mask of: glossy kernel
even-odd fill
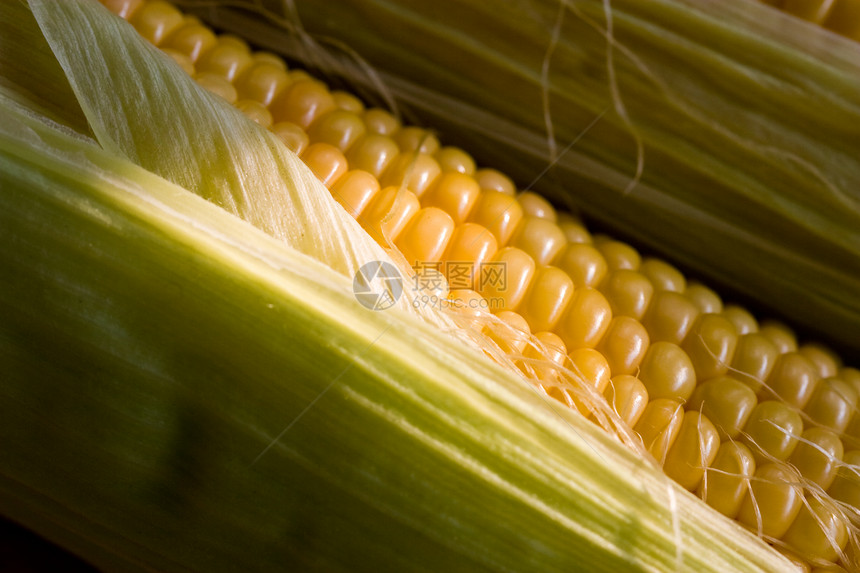
[[[102,4],[106,6],[111,12],[127,20],[143,5],[144,0],[101,0]]]
[[[652,342],[648,348],[640,365],[638,377],[645,385],[651,399],[662,398],[670,398],[685,401],[690,397],[696,386],[696,375],[690,359],[680,347],[672,343],[666,342]]]
[[[649,401],[648,392],[641,380],[632,375],[619,375],[611,378],[610,382],[604,390],[604,396],[610,406],[631,429],[641,417]]]
[[[524,356],[531,359],[525,363],[524,372],[529,376],[535,377],[542,381],[551,383],[552,387],[546,388],[547,394],[570,406],[576,403],[571,392],[561,387],[560,383],[562,379],[558,366],[563,366],[567,360],[566,348],[560,338],[553,333],[544,331],[534,333],[534,337],[540,345],[528,344],[524,352]]]
[[[536,265],[533,259],[523,251],[512,247],[507,247],[498,251],[491,259],[491,263],[496,264],[503,274],[501,281],[482,280],[480,291],[483,296],[489,300],[502,300],[502,309],[514,309],[518,307],[525,297],[536,271]]]
[[[824,23],[825,27],[837,33],[849,38],[856,40],[860,40],[860,3],[856,0],[842,0],[831,3],[832,8],[827,18]]]
[[[703,380],[726,374],[736,348],[738,337],[734,326],[725,318],[717,314],[701,314],[681,344],[682,348],[686,351],[694,365],[698,379]]]
[[[512,180],[504,174],[494,169],[488,168],[483,168],[476,170],[475,175],[476,180],[483,191],[495,191],[503,193],[510,196],[514,195],[516,191],[516,187]]]
[[[665,473],[687,490],[694,491],[699,485],[702,480],[705,470],[710,466],[717,454],[720,443],[719,436],[715,427],[706,417],[696,411],[687,411],[684,416],[677,437],[667,453],[663,468]]]
[[[169,3],[161,0],[152,0],[139,7],[130,17],[129,21],[141,36],[157,46],[172,32],[182,25],[184,18],[182,14],[176,7]]]
[[[398,130],[393,136],[398,145],[403,153],[412,152],[419,152],[433,156],[440,147],[439,139],[429,130],[414,126],[405,126]]]
[[[744,382],[757,394],[760,390],[763,383],[769,376],[780,354],[777,348],[769,338],[763,334],[756,332],[740,336],[733,356],[730,368],[733,377]]]
[[[553,206],[544,198],[536,193],[529,191],[525,191],[520,193],[516,196],[516,200],[520,203],[526,216],[548,220],[553,222],[557,222],[557,215]]]
[[[681,424],[684,418],[684,411],[680,401],[668,399],[656,399],[649,402],[644,412],[634,428],[641,438],[645,447],[661,465],[669,449],[674,443],[680,429]]]
[[[217,44],[217,39],[213,32],[205,26],[199,23],[193,22],[184,24],[175,30],[166,38],[160,47],[163,49],[172,49],[184,54],[193,62],[197,62],[202,54],[206,53]]]
[[[255,62],[236,82],[237,91],[241,98],[257,101],[266,106],[270,105],[278,95],[287,88],[289,81],[287,72],[277,65],[266,62]]]
[[[162,48],[161,51],[168,56],[182,68],[185,73],[192,77],[196,74],[196,71],[193,63],[189,57],[183,53],[169,48]]]
[[[377,179],[367,172],[362,170],[350,170],[331,187],[332,196],[348,211],[353,218],[358,219],[380,190],[380,185]]]
[[[395,241],[400,235],[405,227],[420,210],[419,200],[415,194],[405,189],[391,186],[383,188],[369,204],[360,221],[365,230],[382,246],[388,246],[388,241]],[[410,264],[416,261],[411,259]]]
[[[610,381],[610,369],[608,364],[602,354],[593,349],[582,348],[571,351],[568,355],[572,363],[571,370],[577,375],[582,377],[582,381],[595,391],[601,396]],[[582,404],[578,404],[579,411],[585,415],[590,412],[590,408]]]
[[[654,293],[654,288],[650,281],[642,274],[636,271],[627,269],[618,269],[607,274],[599,287],[610,302],[615,316],[628,316],[640,320],[644,317]]]
[[[367,131],[370,133],[388,136],[391,136],[401,128],[401,122],[394,115],[387,111],[380,108],[369,108],[364,111],[363,115],[363,119],[366,125]]]
[[[454,232],[455,224],[452,218],[442,210],[434,207],[429,207],[420,210],[410,222],[396,240],[395,244],[409,263],[413,265],[439,260],[444,252],[450,239]]]
[[[712,421],[719,432],[721,440],[737,439],[752,413],[758,402],[754,393],[747,385],[728,376],[722,376],[700,383],[695,389],[686,406],[688,410],[700,411]]]
[[[773,461],[772,458],[781,461],[787,460],[796,448],[799,437],[803,430],[803,424],[800,415],[789,406],[781,402],[775,401],[765,401],[759,403],[750,415],[744,427],[742,439],[754,454],[757,460],[762,463]]]
[[[466,223],[456,227],[444,254],[442,260],[450,288],[455,289],[470,288],[481,288],[481,279],[486,279],[482,271],[483,265],[497,252],[497,245],[495,237],[482,226],[472,223]],[[500,302],[493,300],[493,309],[505,308]],[[539,330],[533,326],[532,330]]]
[[[439,149],[433,155],[436,160],[439,164],[442,172],[456,172],[468,175],[473,176],[476,170],[475,161],[471,156],[460,148],[447,146]]]
[[[803,477],[819,485],[823,490],[827,490],[833,482],[844,455],[844,448],[839,436],[829,429],[819,427],[806,429],[788,461],[796,467]]]
[[[327,87],[323,84],[315,80],[302,80],[290,84],[272,102],[270,109],[276,122],[289,121],[307,130],[316,119],[323,116],[335,108],[334,101]]]
[[[362,169],[371,173],[378,178],[381,178],[389,166],[393,164],[400,152],[394,140],[388,136],[370,132],[357,139],[351,146],[347,154],[351,167]]]
[[[837,377],[830,377],[819,382],[804,410],[813,423],[829,428],[838,433],[844,432],[848,426],[857,409],[858,399],[857,393],[853,387]]]
[[[568,243],[556,260],[556,265],[567,273],[573,281],[576,287],[597,287],[608,272],[608,267],[602,254],[590,244]]]
[[[231,104],[235,104],[238,98],[237,93],[233,85],[221,76],[205,72],[201,73],[198,72],[194,78],[196,83],[211,93],[220,97]]]
[[[528,336],[531,332],[525,319],[517,313],[507,310],[500,310],[495,316],[501,321],[484,327],[484,330],[506,355],[516,354],[522,354],[528,343]]]
[[[809,401],[819,381],[818,371],[813,363],[799,352],[788,352],[779,357],[766,382],[766,386],[762,387],[758,394],[761,400],[773,399],[777,397],[798,408],[803,409]]]
[[[573,243],[592,244],[592,238],[590,233],[581,220],[567,213],[558,213],[557,218],[557,223],[562,230],[568,242]]]
[[[725,306],[721,314],[730,321],[734,326],[739,336],[758,331],[758,323],[754,316],[747,310],[737,305],[729,305]]]
[[[644,317],[642,321],[648,331],[652,341],[665,341],[680,345],[692,327],[700,313],[699,308],[683,294],[669,291],[661,291],[654,294]]]
[[[780,539],[786,532],[800,511],[803,497],[802,488],[797,485],[798,477],[787,465],[767,463],[758,467],[751,483],[752,493],[748,493],[741,505],[737,520],[758,532],[760,527],[761,534]],[[756,513],[756,505],[760,511]]]
[[[359,98],[352,94],[341,90],[333,90],[331,94],[337,108],[357,114],[362,115],[365,109],[364,103]]]
[[[831,0],[782,0],[780,7],[781,10],[793,14],[798,17],[818,24],[822,24],[827,19],[832,7],[836,3]]]
[[[605,297],[597,289],[585,288],[576,289],[565,313],[556,328],[556,332],[560,335],[569,349],[584,348],[593,348],[598,344],[608,330],[612,317],[611,307]]]
[[[686,288],[686,280],[683,274],[673,266],[665,262],[658,259],[649,257],[642,261],[638,270],[649,279],[656,291],[669,291],[683,293]]]
[[[255,64],[267,63],[276,67],[284,71],[288,71],[286,64],[282,58],[273,53],[264,51],[257,51],[252,54],[252,58]]]
[[[566,244],[566,240],[562,231],[554,222],[544,219],[524,216],[516,230],[510,242],[511,245],[520,248],[534,257],[538,264],[546,265],[551,263]]]
[[[611,271],[620,269],[637,270],[641,263],[641,258],[638,252],[634,248],[627,244],[620,241],[610,240],[598,240],[595,237],[595,245],[601,252],[606,260],[608,266]]]
[[[836,561],[847,544],[849,536],[848,523],[839,510],[832,502],[825,502],[810,495],[782,539],[793,550],[803,557],[811,561],[818,559],[829,561]]]
[[[720,446],[715,457],[697,491],[698,495],[709,505],[719,512],[728,517],[734,519],[737,515],[750,487],[749,478],[753,476],[756,466],[753,455],[745,445],[737,442],[723,442]]]
[[[613,375],[626,374],[635,374],[647,351],[650,341],[646,330],[637,320],[624,316],[612,318],[609,327],[596,348],[605,355],[610,365]]]
[[[777,348],[780,353],[786,353],[796,351],[798,347],[796,336],[792,330],[784,324],[773,321],[765,321],[760,324],[759,332],[768,337]]]
[[[382,183],[387,186],[393,185],[397,186],[404,185],[420,198],[431,186],[441,173],[441,169],[435,159],[428,154],[415,152],[401,152],[385,172]]]
[[[357,114],[340,109],[333,109],[313,123],[308,130],[308,136],[312,142],[321,142],[333,145],[345,153],[349,150],[351,146],[365,134],[365,124]]]
[[[204,54],[196,64],[198,72],[205,72],[219,75],[231,82],[238,78],[241,74],[253,64],[253,59],[247,45],[229,36],[222,36],[218,38],[218,43]]]
[[[839,356],[830,349],[820,345],[812,343],[808,343],[801,346],[798,350],[801,353],[815,365],[821,378],[826,378],[836,376],[842,365]]]
[[[490,230],[496,237],[499,245],[507,245],[524,216],[521,205],[512,197],[500,191],[484,191],[478,199],[474,208],[470,214],[469,220],[482,225]]]
[[[711,289],[697,282],[690,282],[687,287],[684,293],[699,309],[701,313],[720,313],[723,309],[723,304],[721,299],[717,293]]]
[[[291,150],[300,156],[309,144],[309,139],[306,132],[299,126],[291,122],[280,122],[275,124],[269,129]]]
[[[253,100],[239,100],[233,105],[247,117],[265,129],[267,129],[272,126],[273,121],[270,111],[262,104]]]
[[[549,266],[539,266],[522,303],[517,307],[517,311],[521,313],[528,322],[533,331],[541,331],[552,330],[561,318],[574,293],[573,283],[566,273],[555,267]]]
[[[860,508],[860,450],[852,450],[845,453],[843,457],[843,465],[838,468],[835,478],[827,493],[835,500],[842,502],[856,508]]]
[[[440,208],[449,213],[456,223],[460,224],[466,220],[481,194],[480,188],[472,177],[458,173],[444,173],[439,176],[431,187],[422,197],[422,204],[426,206],[432,206]]]
[[[314,143],[307,147],[301,155],[302,160],[314,173],[321,182],[328,188],[335,184],[348,170],[348,163],[342,152],[334,146],[324,143]]]

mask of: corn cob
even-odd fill
[[[677,342],[655,340],[649,347],[649,332],[642,327],[652,299],[662,292],[684,294],[684,279],[674,269],[659,261],[649,259],[640,264],[638,254],[625,245],[607,240],[596,240],[594,252],[598,253],[594,266],[606,268],[606,280],[588,279],[601,288],[590,295],[609,307],[609,313],[603,313],[606,325],[601,334],[590,337],[585,343],[572,345],[559,353],[581,372],[594,372],[591,381],[600,392],[608,381],[608,370],[623,376],[639,370],[640,384],[654,396],[671,402],[672,419],[677,421],[677,433],[671,436],[657,426],[661,447],[660,458],[666,455],[666,465],[688,489],[695,489],[703,476],[688,478],[692,458],[697,460],[701,452],[694,452],[701,438],[696,438],[707,418],[695,411],[679,417],[681,402],[693,394],[695,373],[709,380],[725,374],[724,367],[732,361],[733,348],[732,329],[745,335],[755,333],[754,321],[742,311],[724,312],[721,320],[709,318],[708,312],[718,310],[719,301],[702,303],[710,295],[700,287],[698,298],[681,299],[700,304],[703,318],[697,321],[690,330],[694,338],[674,332]],[[494,256],[494,251],[508,243],[504,238],[507,229],[490,232],[468,219],[492,219],[493,211],[474,213],[487,194],[511,192],[510,183],[496,172],[484,172],[494,181],[503,181],[500,187],[484,187],[469,177],[475,169],[473,161],[458,150],[440,147],[427,162],[443,181],[434,185],[433,177],[425,172],[419,173],[419,180],[426,182],[427,199],[422,195],[409,203],[422,207],[397,219],[399,224],[387,229],[381,217],[374,217],[368,225],[382,243],[393,241],[410,261],[435,263],[437,259],[456,261],[465,259],[470,263],[479,263]],[[304,141],[298,128],[308,128],[307,148],[296,148],[320,178],[351,211],[360,218],[365,204],[370,209],[381,185],[368,178],[357,188],[342,181],[362,178],[355,169],[363,168],[376,178],[385,180],[392,157],[404,152],[404,144],[392,145],[387,136],[396,134],[401,127],[383,113],[371,114],[377,123],[367,122],[364,131],[381,137],[354,138],[362,144],[357,152],[348,153],[350,135],[333,129],[316,126],[339,111],[355,114],[356,110],[338,110],[333,97],[309,79],[294,83],[290,91],[299,86],[308,89],[279,100],[276,89],[246,84],[233,86],[236,94],[253,92],[271,95],[270,103],[277,107],[271,111],[265,109],[263,100],[252,106],[253,99],[236,101],[241,110],[266,128],[276,120],[296,120],[285,141],[289,145],[297,140]],[[574,260],[577,254],[565,248],[582,243],[567,244],[569,235],[584,237],[581,222],[566,220],[572,233],[567,233],[564,225],[555,223],[556,215],[550,206],[529,194],[518,196],[517,203],[522,213],[522,220],[510,223],[510,241],[519,249],[507,251],[507,256],[518,253],[525,275],[534,274],[521,281],[520,301],[507,301],[501,309],[513,321],[520,325],[512,311],[519,310],[538,338],[571,314],[571,289],[578,295],[583,284],[574,280],[573,276],[591,276],[601,273],[593,271],[590,263],[583,268],[571,263],[572,272],[562,272],[557,268],[545,266],[565,254],[568,260]],[[187,70],[193,70],[195,61],[207,55],[202,45],[224,46],[225,50],[245,54],[247,48],[234,40],[225,38],[221,44],[206,40],[212,36],[196,22],[177,23],[172,30],[170,22],[183,22],[164,7],[165,21],[135,18],[130,9],[127,14],[142,31],[152,30],[152,41],[169,45],[173,55]],[[265,64],[279,68],[268,58],[256,58],[249,53],[237,57],[246,64],[237,63],[235,56],[222,55],[202,64],[204,81],[216,85],[215,77],[241,82],[248,74],[247,67]],[[778,391],[779,397],[793,403],[798,408],[810,398],[812,383],[802,383],[804,394]],[[835,374],[833,360],[825,354],[805,346],[806,355],[814,356],[825,366],[819,366],[819,376]],[[174,38],[187,27],[193,28],[204,40],[188,44],[187,36],[183,36],[186,48]],[[563,348],[567,338],[543,336],[548,347]],[[684,376],[665,372],[667,362],[683,363]],[[437,230],[440,220],[445,231],[429,240],[425,239],[425,227]],[[714,360],[713,346],[698,344],[703,339],[717,341],[722,353]],[[489,237],[476,254],[466,253],[479,237]],[[570,331],[581,327],[582,322],[574,321],[559,333],[575,337]],[[651,317],[650,323],[664,324],[672,320],[662,314]],[[231,92],[222,81],[213,91],[230,96]],[[300,100],[299,111],[287,104],[287,100]],[[597,358],[591,346],[597,346],[606,358]],[[671,447],[676,434],[684,449]],[[636,378],[628,377],[621,381],[637,387]],[[779,379],[783,385],[798,386],[796,381]],[[327,138],[334,138],[342,147],[339,152]],[[386,183],[397,185],[404,182],[396,177]],[[815,548],[805,551],[814,558],[819,556]],[[143,7],[155,5],[160,11],[164,5],[153,1]],[[380,214],[391,210],[388,206],[376,208]],[[339,114],[354,126],[353,117]],[[830,415],[828,409],[822,407],[821,417]],[[711,439],[713,455],[717,455],[715,441]],[[593,367],[595,359],[607,366]],[[766,438],[761,437],[755,443],[767,443]],[[783,339],[790,339],[790,335],[782,330]],[[712,428],[711,435],[716,435],[718,428]],[[781,390],[782,385],[768,384]],[[805,361],[816,365],[811,357]],[[617,392],[613,380],[612,393]],[[316,98],[325,100],[321,106]],[[758,381],[771,378],[760,376]]]
[[[495,310],[508,312],[508,320],[520,324],[514,309],[552,354],[543,356],[579,373],[596,390],[613,398],[616,413],[627,410],[625,421],[636,429],[649,451],[662,463],[666,472],[688,490],[697,492],[718,509],[775,540],[788,536],[788,547],[812,562],[837,560],[848,542],[848,514],[810,495],[807,507],[789,484],[774,497],[759,493],[756,480],[794,482],[799,477],[767,461],[790,461],[802,476],[826,490],[835,477],[843,449],[837,433],[816,427],[804,432],[800,413],[821,378],[845,391],[829,391],[831,409],[816,400],[810,411],[821,410],[813,424],[839,410],[852,413],[857,391],[836,377],[839,359],[811,344],[796,352],[796,343],[782,342],[776,372],[771,373],[777,348],[757,360],[739,355],[739,366],[751,369],[758,396],[742,381],[726,375],[735,358],[739,337],[758,333],[756,318],[738,306],[726,306],[699,284],[694,297],[683,297],[687,281],[674,267],[656,259],[641,260],[639,254],[626,244],[598,236],[584,261],[581,247],[592,242],[579,221],[566,217],[564,222],[575,230],[577,241],[569,243],[553,206],[530,192],[505,200],[513,185],[505,178],[502,190],[482,188],[474,178],[475,161],[459,149],[431,145],[435,155],[423,154],[424,169],[410,173],[417,185],[403,179],[414,168],[417,149],[383,137],[396,134],[402,127],[391,117],[383,128],[339,107],[319,85],[309,103],[301,82],[290,88],[285,64],[277,66],[282,74],[255,82],[259,69],[274,66],[270,61],[253,65],[249,48],[241,46],[228,70],[240,69],[239,59],[246,61],[244,72],[222,74],[225,80],[242,78],[236,92],[265,94],[257,103],[273,105],[281,119],[296,119],[292,132],[308,127],[308,147],[294,148],[339,201],[358,219],[382,189],[377,179],[416,193],[409,205],[423,205],[395,218],[398,224],[375,236],[382,244],[394,244],[415,267],[459,262],[475,270],[506,246],[502,261],[515,263],[507,271],[520,279]],[[162,46],[192,74],[203,44],[216,48],[210,32],[195,22],[182,24],[181,14],[164,2],[115,4],[113,11],[129,19],[149,41]],[[583,321],[580,310],[566,315],[574,290],[598,285],[610,312],[592,314]],[[600,334],[587,341],[549,335],[563,319],[578,326],[602,320],[606,327],[590,326]],[[724,449],[718,468],[743,468],[743,473],[727,484],[710,485],[702,478]],[[677,293],[683,301],[651,313],[647,330],[642,324],[655,293]],[[806,515],[813,508],[833,521],[835,540],[814,532],[816,521]],[[620,381],[639,390],[634,400],[626,391],[620,403],[614,383],[609,389],[610,376],[639,375]],[[588,413],[581,401],[551,384],[549,394]],[[272,126],[272,112],[260,121],[261,112],[237,106],[266,129]],[[777,340],[794,340],[790,332],[775,325],[764,331]],[[369,231],[382,230],[379,222],[390,206],[363,224]],[[399,153],[409,160],[401,168],[385,172]],[[504,226],[490,231],[479,223],[499,224],[499,213],[505,213]],[[754,479],[750,492],[738,488],[745,479]],[[473,287],[477,279],[469,271],[464,287]],[[627,408],[626,400],[643,404],[643,408]],[[763,519],[760,514],[775,515],[783,508],[784,516]],[[677,306],[686,307],[678,327]],[[743,433],[748,447],[733,442]],[[773,424],[789,433],[773,434]],[[204,61],[202,74],[213,73]],[[189,26],[198,39],[189,41]],[[163,38],[147,30],[165,31]],[[363,140],[363,132],[377,136]],[[594,345],[601,353],[587,352]],[[551,381],[554,371],[543,375]]]

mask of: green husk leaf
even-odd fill
[[[561,203],[578,207],[607,228],[654,250],[706,280],[836,346],[853,359],[860,357],[860,143],[855,126],[860,124],[860,45],[750,0],[625,0],[529,1],[506,2],[504,8],[480,0],[434,3],[394,0],[301,1],[279,21],[270,16],[282,13],[284,4],[276,0],[243,3],[269,7],[271,14],[256,17],[202,0],[183,2],[204,6],[199,13],[223,29],[241,29],[261,45],[307,61],[336,77],[371,90],[380,77],[399,106],[440,131],[444,141],[469,149],[483,165],[502,167],[524,186],[532,184]],[[377,73],[373,78],[365,74],[368,62]],[[644,160],[641,178],[636,179],[639,159]],[[558,24],[558,42],[553,44],[553,31]]]
[[[5,512],[113,571],[360,571],[364,570],[465,571],[732,571],[779,570],[786,562],[735,524],[721,518],[585,419],[564,408],[555,411],[521,380],[402,311],[370,312],[354,300],[346,277],[173,184],[89,143],[35,119],[6,98],[0,101],[0,267],[0,367],[0,504]]]

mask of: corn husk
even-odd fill
[[[0,390],[0,507],[3,513],[83,555],[105,571],[533,571],[763,571],[784,569],[786,562],[747,532],[717,515],[581,416],[551,405],[530,386],[406,307],[372,313],[354,298],[348,269],[380,254],[366,242],[340,252],[333,246],[310,249],[303,237],[318,232],[322,216],[299,211],[305,202],[336,205],[287,151],[272,148],[237,112],[225,108],[211,129],[193,119],[211,102],[187,77],[94,2],[31,3],[47,42],[31,41],[32,46],[51,47],[77,100],[66,109],[51,102],[52,85],[3,62],[0,95]],[[284,197],[257,188],[260,152],[277,163]],[[212,151],[199,144],[168,153],[174,139],[181,143],[200,138],[220,151],[228,145],[231,164],[199,170]],[[326,220],[328,236],[348,236],[354,226],[338,218]],[[2,6],[22,30],[35,22],[16,4]],[[282,236],[267,214],[271,208],[293,218]],[[112,49],[130,56],[128,65],[102,66]],[[213,138],[227,124],[245,145]],[[138,106],[123,124],[115,106]],[[48,82],[60,67],[47,64],[40,77]],[[141,83],[142,77],[163,79],[158,89]],[[161,154],[166,167],[140,165]],[[224,172],[235,176],[222,187]]]

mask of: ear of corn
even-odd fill
[[[340,1],[336,11],[316,1],[295,4],[300,24],[291,13],[267,26],[265,17],[202,3],[201,13],[221,28],[245,27],[262,47],[281,49],[359,87],[372,82],[337,46],[345,45],[363,55],[410,111],[473,153],[481,164],[506,166],[506,172],[562,203],[575,205],[596,220],[657,251],[717,285],[730,287],[777,315],[788,316],[819,338],[855,356],[860,352],[860,283],[858,181],[860,177],[860,150],[852,127],[860,122],[860,68],[857,43],[816,29],[767,6],[747,0],[704,1],[692,0],[588,0],[564,4],[539,0],[500,10],[483,1],[435,3]],[[338,37],[333,56],[308,55],[307,43],[317,36],[322,49],[329,37]],[[637,172],[637,137],[643,146],[644,172],[635,187],[629,187]],[[279,1],[264,3],[274,14],[282,15]],[[562,33],[554,46],[549,32],[558,24]],[[286,36],[281,26],[286,24],[298,39]],[[612,43],[605,40],[611,16]]]

